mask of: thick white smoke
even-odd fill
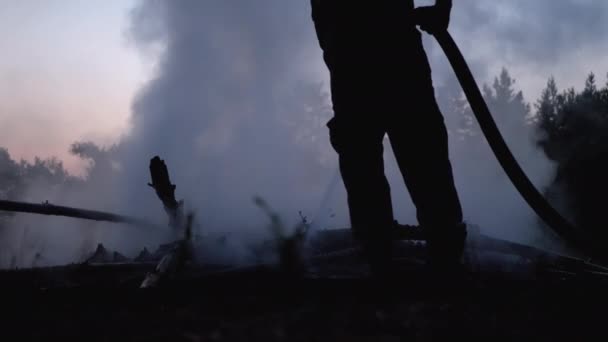
[[[201,224],[211,230],[239,229],[260,226],[265,218],[252,201],[253,196],[260,196],[291,221],[299,218],[298,211],[310,213],[320,201],[319,194],[331,175],[331,168],[322,162],[323,153],[311,153],[311,147],[321,152],[330,145],[321,140],[328,114],[321,89],[311,75],[311,64],[305,59],[314,47],[314,36],[307,3],[275,0],[262,4],[245,1],[215,3],[196,1],[165,2],[145,1],[135,12],[132,33],[143,48],[155,44],[161,47],[157,77],[140,93],[133,106],[132,132],[124,142],[125,198],[142,204],[136,213],[145,214],[157,199],[142,200],[145,189],[137,186],[147,177],[147,160],[157,154],[166,160],[180,196],[198,213]],[[152,27],[160,28],[156,34],[150,34]]]
[[[250,199],[258,193],[286,217],[296,219],[298,210],[313,214],[332,175],[331,168],[320,168],[314,156],[309,160],[291,134],[280,123],[282,119],[316,114],[304,110],[315,103],[300,104],[304,99],[286,97],[298,82],[327,79],[317,71],[324,69],[311,22],[308,1],[268,1],[262,4],[243,1],[218,4],[194,1],[166,2],[147,1],[136,10],[134,32],[145,46],[154,43],[164,47],[160,60],[158,78],[144,90],[134,106],[133,132],[128,143],[132,164],[128,169],[141,171],[133,174],[131,182],[146,176],[141,166],[149,156],[157,153],[165,157],[174,170],[178,187],[181,192],[197,210],[206,225],[215,229],[233,229],[237,227],[259,227],[262,218]],[[538,238],[536,217],[510,184],[487,147],[479,146],[473,151],[458,150],[458,141],[451,141],[454,169],[467,220],[482,226],[484,231],[506,238],[527,242]],[[535,183],[541,187],[550,182],[553,167],[535,147],[530,132],[502,127],[509,143],[516,145],[515,154]],[[414,224],[414,210],[391,156],[387,155],[388,171],[393,188],[397,218]],[[344,191],[339,181],[324,213],[333,208],[339,215],[327,224],[339,226],[347,225]],[[442,58],[432,58],[435,68],[442,71],[436,78],[445,81],[451,72]],[[467,7],[471,16],[484,11],[471,3],[455,6],[455,21],[465,12],[458,7]],[[320,121],[316,139],[327,139]],[[447,122],[456,122],[448,115],[457,115],[444,108]],[[432,42],[427,41],[428,51],[433,51]],[[138,192],[133,192],[138,199],[143,196]]]

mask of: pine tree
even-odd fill
[[[530,106],[525,100],[522,92],[515,89],[516,81],[511,76],[507,69],[503,68],[499,76],[494,81],[492,87],[484,86],[484,96],[499,128],[503,133],[506,138],[513,137],[510,142],[515,150],[526,147],[528,144],[524,137],[531,137],[532,128],[530,124],[532,119]]]
[[[554,140],[559,128],[557,117],[559,105],[558,102],[559,92],[554,77],[550,77],[545,88],[542,92],[541,97],[535,105],[536,111],[536,128],[544,133],[542,138],[538,142],[541,146],[545,148],[545,152],[549,155],[552,154],[550,150],[546,150],[550,141]]]
[[[19,164],[12,159],[7,149],[0,147],[0,199],[14,199],[18,197],[22,183],[22,171]]]
[[[471,138],[480,134],[476,121],[465,96],[455,75],[447,79],[443,86],[437,88],[437,97],[438,103],[442,111],[447,126],[450,130],[450,134],[454,135],[457,142],[464,142]]]
[[[592,97],[596,95],[597,93],[597,89],[594,72],[593,74],[593,72],[588,75],[588,76],[585,83],[585,87],[583,91],[582,95],[586,97]]]
[[[514,88],[515,81],[510,75],[506,68],[502,68],[501,72],[499,77],[495,78],[493,86],[496,102],[500,101],[504,103],[508,103],[512,101],[515,96],[513,86]]]
[[[603,116],[608,116],[608,73],[607,75],[607,79],[605,87],[599,91],[599,101],[601,108],[601,112],[605,115]]]
[[[598,240],[608,240],[608,230],[600,228],[608,226],[608,218],[603,204],[608,193],[608,119],[608,83],[604,89],[598,89],[594,73],[590,73],[586,79],[584,89],[578,93],[574,88],[570,88],[559,94],[553,78],[551,78],[536,105],[538,121],[538,129],[545,134],[540,143],[548,157],[557,162],[557,174],[550,189],[561,189],[575,222],[585,233]]]

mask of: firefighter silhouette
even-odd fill
[[[329,69],[334,116],[328,123],[331,143],[338,155],[340,171],[347,193],[350,218],[354,236],[360,241],[375,273],[390,268],[392,232],[394,221],[389,185],[385,176],[383,158],[383,140],[387,135],[403,178],[416,209],[418,222],[427,236],[429,261],[438,264],[457,262],[462,254],[466,232],[448,153],[447,132],[442,114],[436,102],[429,63],[422,44],[422,35],[417,26],[429,33],[447,29],[452,4],[450,0],[438,0],[435,6],[415,8],[412,0],[346,1],[334,0],[312,0],[312,17],[325,63]]]

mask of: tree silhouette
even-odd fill
[[[559,95],[557,86],[554,77],[550,77],[545,88],[542,92],[540,98],[535,105],[536,111],[537,113],[536,118],[537,128],[545,132],[549,139],[553,138],[557,132],[557,119],[558,97]]]
[[[531,125],[532,121],[530,105],[525,100],[522,91],[515,90],[515,85],[516,81],[511,76],[506,68],[503,68],[499,76],[495,78],[494,82],[491,88],[486,85],[483,89],[485,98],[498,126],[506,137],[518,137],[518,140],[509,141],[515,150],[522,147],[520,143],[527,144],[525,140],[519,137],[529,137],[531,130]]]
[[[550,78],[536,106],[537,116],[537,128],[542,134],[538,142],[548,157],[557,163],[557,172],[553,183],[548,191],[561,191],[577,225],[598,239],[608,239],[608,232],[604,227],[608,224],[603,201],[608,193],[608,112],[608,84],[602,89],[598,89],[595,76],[592,72],[587,78],[583,90],[578,92],[571,88],[559,93],[554,79]]]
[[[507,69],[503,68],[500,73],[494,80],[491,86],[484,84],[483,89],[483,95],[497,124],[516,156],[526,153],[529,147],[533,132],[534,118],[532,114],[530,105],[526,102],[522,92],[516,89],[516,80],[512,77]],[[437,92],[438,96],[438,101],[443,111],[448,125],[451,129],[450,133],[454,136],[454,142],[451,148],[458,152],[466,153],[468,155],[478,156],[483,159],[490,157],[485,138],[463,93],[455,79],[449,79],[445,86],[439,88]]]

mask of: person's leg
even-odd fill
[[[451,261],[459,258],[462,253],[467,230],[463,223],[462,210],[454,182],[448,150],[448,138],[444,120],[436,101],[429,72],[405,98],[407,102],[402,105],[408,108],[407,113],[397,113],[391,117],[388,133],[398,164],[413,202],[417,209],[418,222],[426,232],[428,243],[428,250],[431,261],[442,259]]]
[[[331,142],[339,157],[339,167],[346,190],[351,223],[355,238],[362,244],[374,271],[378,273],[388,266],[390,259],[391,231],[393,216],[389,185],[384,173],[383,150],[383,139],[386,134],[381,125],[373,120],[365,119],[355,113],[348,113],[352,116],[344,116],[340,113],[328,123]]]

